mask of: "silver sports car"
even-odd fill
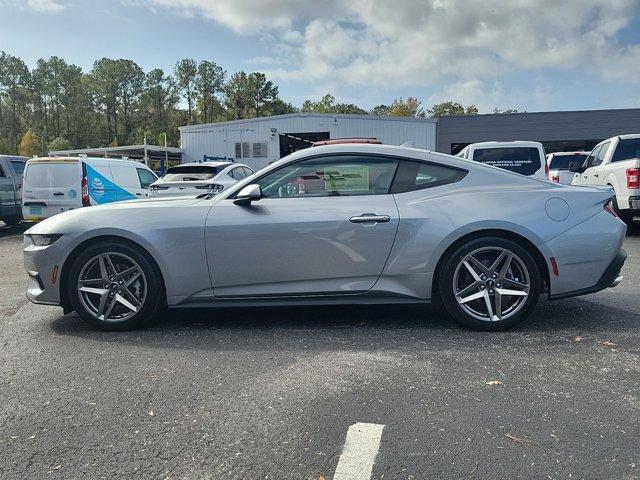
[[[529,316],[543,292],[553,299],[586,294],[617,285],[626,255],[621,248],[626,228],[611,209],[612,190],[606,188],[561,186],[459,158],[411,148],[378,145],[350,144],[310,148],[293,154],[248,177],[216,197],[206,193],[197,197],[151,199],[79,209],[63,213],[37,224],[25,233],[24,263],[28,274],[28,298],[35,303],[63,306],[65,312],[75,310],[96,329],[121,330],[143,326],[165,307],[182,307],[356,303],[360,304],[426,302],[437,299],[453,318],[467,327],[493,331],[513,326]]]

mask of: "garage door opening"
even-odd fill
[[[284,157],[299,150],[311,147],[314,142],[324,140],[330,140],[330,132],[307,132],[305,133],[284,133],[279,135],[280,153],[280,158]]]

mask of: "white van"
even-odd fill
[[[137,161],[114,159],[75,157],[48,157],[29,159],[25,166],[22,196],[22,211],[24,220],[28,222],[39,221],[64,211],[82,207],[145,197],[149,195],[149,185],[157,180],[157,176],[145,165]]]
[[[547,180],[548,172],[548,167],[546,161],[544,148],[541,143],[532,141],[521,141],[499,142],[483,142],[470,144],[457,154],[458,157],[483,163],[524,175]]]

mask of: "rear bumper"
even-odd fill
[[[615,287],[624,279],[620,273],[627,257],[627,252],[623,249],[621,249],[611,262],[596,284],[590,287],[554,295],[549,295],[550,300],[555,300],[572,297],[584,295],[600,291],[610,287]]]
[[[630,209],[640,211],[640,197],[636,197],[632,196],[633,197],[629,197],[629,205]]]

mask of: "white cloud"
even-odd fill
[[[35,11],[40,12],[58,12],[66,9],[66,5],[65,5],[54,0],[27,0],[26,3],[28,8]]]
[[[277,51],[281,50],[288,52],[279,69],[268,72],[280,79],[326,81],[366,86],[430,85],[451,77],[459,85],[470,89],[470,82],[496,78],[507,72],[522,70],[535,71],[546,69],[577,69],[590,72],[606,80],[640,81],[640,45],[622,45],[616,36],[633,21],[637,4],[634,0],[483,0],[352,0],[346,3],[335,0],[138,0],[150,5],[159,6],[182,14],[203,16],[242,34],[260,34]]]

